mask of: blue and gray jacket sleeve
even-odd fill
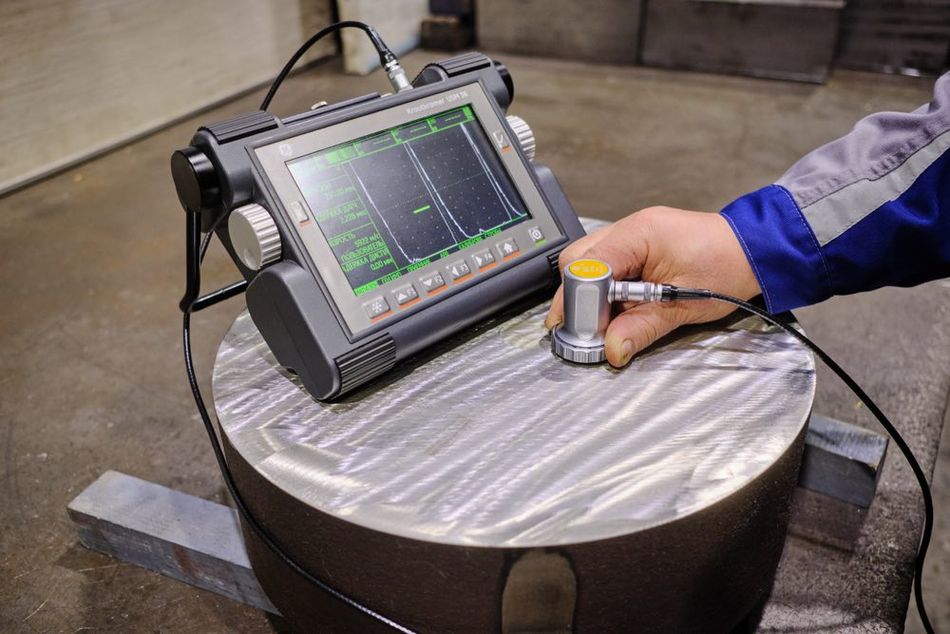
[[[722,210],[743,247],[761,287],[768,310],[774,313],[822,301],[830,296],[870,290],[888,285],[909,286],[950,275],[950,72],[937,80],[933,102],[910,113],[882,112],[863,118],[850,133],[804,156],[774,184],[741,197]]]

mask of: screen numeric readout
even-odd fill
[[[288,167],[356,296],[366,293],[459,250],[464,249],[530,217],[471,107],[464,106],[348,142],[289,162]]]

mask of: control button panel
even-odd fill
[[[439,272],[435,272],[421,278],[420,281],[424,290],[429,294],[436,292],[445,286],[445,280]]]
[[[371,320],[381,317],[390,311],[390,307],[389,304],[385,298],[380,296],[372,299],[364,304],[365,311]]]
[[[403,306],[419,298],[418,293],[412,283],[404,286],[394,289],[393,294],[399,306]]]
[[[420,272],[413,282],[404,281],[399,285],[394,285],[385,291],[385,295],[375,296],[364,304],[364,309],[371,322],[375,323],[411,309],[455,285],[465,284],[474,278],[479,278],[500,264],[521,256],[522,252],[519,241],[523,244],[530,244],[528,252],[545,242],[544,233],[539,226],[521,227],[517,238],[510,235],[501,239],[492,246],[484,246],[480,249],[471,251],[468,255],[455,254],[455,259],[448,259],[446,263],[435,264],[426,270]]]
[[[295,221],[301,224],[307,223],[310,221],[306,211],[300,201],[294,200],[289,203],[287,207],[288,211]]]
[[[506,260],[517,256],[519,252],[519,248],[517,243],[514,238],[508,238],[497,244],[497,248],[503,259]]]
[[[493,254],[490,249],[485,249],[472,254],[472,259],[477,269],[480,271],[484,270],[496,264],[495,256]]]
[[[448,270],[452,280],[457,281],[471,274],[471,270],[468,264],[463,260],[453,263],[448,266]]]
[[[406,277],[380,288],[376,288],[361,299],[360,306],[372,325],[396,320],[440,299],[442,293],[478,283],[481,279],[490,276],[500,268],[537,249],[542,249],[547,242],[546,234],[551,232],[545,225],[525,224],[509,233],[497,236],[491,241],[487,240],[470,249],[444,255]]]
[[[528,228],[528,234],[530,239],[534,241],[536,244],[544,241],[545,237],[540,227],[535,226]]]
[[[510,144],[504,132],[500,130],[492,131],[492,136],[499,150],[505,151],[510,149]]]

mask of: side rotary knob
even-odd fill
[[[509,126],[515,134],[524,153],[528,160],[533,161],[536,149],[536,143],[534,134],[530,127],[525,120],[520,117],[513,115],[508,115],[506,118]]]
[[[278,260],[281,254],[281,241],[278,230],[270,213],[259,204],[250,204],[232,210],[228,222],[228,231],[234,251],[244,265],[252,270],[258,270]]]

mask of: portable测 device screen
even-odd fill
[[[288,162],[289,169],[356,295],[361,295],[414,270],[478,242],[531,217],[470,106],[466,105],[339,145]]]

